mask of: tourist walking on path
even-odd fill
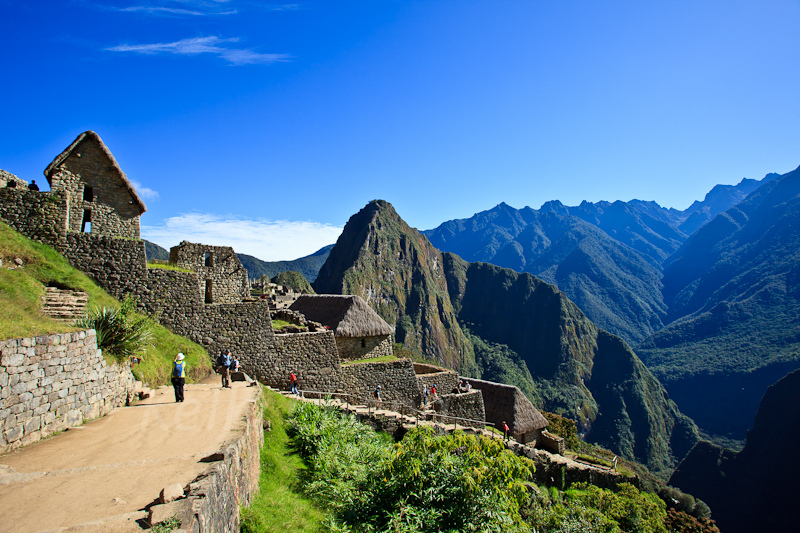
[[[502,423],[502,425],[504,433],[504,439],[507,440],[508,440],[510,428],[509,427],[504,420]]]
[[[230,388],[230,369],[233,360],[231,356],[231,352],[232,351],[228,350],[221,354],[218,361],[220,374],[221,374],[222,386],[224,388]]]
[[[382,401],[381,394],[381,387],[382,386],[378,385],[373,394],[374,395],[374,399],[380,402]]]
[[[290,393],[294,394],[299,395],[298,389],[297,386],[297,378],[294,372],[290,372],[289,385],[290,383]]]
[[[427,405],[428,389],[427,384],[425,384],[423,388],[423,404],[426,405]]]
[[[184,397],[185,373],[186,369],[185,357],[183,353],[178,353],[174,361],[174,364],[171,381],[174,388],[176,402],[184,402]]]

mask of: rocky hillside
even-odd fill
[[[351,217],[312,286],[317,293],[352,294],[361,296],[389,323],[396,326],[395,340],[436,359],[450,367],[473,373],[477,370],[472,349],[458,322],[450,300],[443,268],[442,254],[423,236],[406,224],[387,201],[375,200]]]
[[[557,202],[551,202],[538,211],[528,208],[517,210],[503,203],[468,219],[451,221],[425,233],[438,248],[455,253],[468,261],[484,261],[521,272],[527,272],[559,287],[600,327],[619,335],[631,342],[637,342],[662,327],[662,319],[666,313],[660,290],[660,272],[652,259],[615,239],[596,225],[571,214],[568,208]],[[594,216],[609,221],[611,216],[602,216],[599,208],[590,216],[589,204],[581,213],[588,218]]]
[[[577,420],[586,438],[644,462],[655,471],[669,469],[698,439],[693,423],[668,399],[662,387],[621,339],[598,329],[563,292],[537,278],[484,263],[469,263],[453,254],[442,254],[421,234],[407,225],[386,201],[373,201],[350,219],[313,286],[318,293],[359,294],[389,322],[396,325],[396,339],[472,376],[516,383],[543,408],[565,414]]]
[[[797,519],[795,511],[797,480],[800,476],[800,464],[795,447],[800,438],[800,371],[795,371],[768,388],[759,406],[752,430],[748,433],[745,447],[739,454],[704,441],[698,443],[680,465],[670,480],[670,484],[692,493],[710,505],[721,531],[728,533],[759,531],[796,531]]]
[[[800,171],[796,170],[765,184],[736,206],[721,214],[694,234],[668,262],[664,272],[664,294],[672,323],[638,346],[637,352],[659,378],[682,409],[711,433],[742,439],[767,386],[800,365]]]

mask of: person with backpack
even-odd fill
[[[382,401],[381,394],[381,387],[382,386],[378,385],[373,394],[375,400],[378,400],[376,401],[380,402]]]
[[[221,375],[222,385],[223,388],[230,388],[230,367],[232,363],[231,351],[228,349],[227,351],[220,353],[217,363],[219,368],[219,371]]]
[[[289,377],[290,385],[290,393],[292,394],[299,395],[297,384],[297,378],[294,372],[290,372],[290,379]]]
[[[186,368],[185,357],[183,353],[178,353],[174,361],[171,381],[174,388],[176,402],[184,402],[184,391]]]

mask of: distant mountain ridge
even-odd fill
[[[578,206],[566,206],[558,201],[546,202],[538,211],[529,207],[516,209],[504,203],[466,219],[446,221],[435,229],[422,231],[438,249],[455,253],[469,261],[485,261],[521,272],[528,272],[558,286],[598,325],[635,345],[665,326],[668,316],[661,289],[661,265],[678,250],[691,232],[742,200],[761,185],[777,178],[778,174],[769,174],[761,181],[745,179],[735,186],[717,185],[704,198],[683,211],[664,208],[655,203],[638,200],[593,203],[585,201]]]
[[[271,278],[275,277],[277,274],[288,271],[299,272],[310,282],[315,280],[319,270],[327,258],[330,251],[333,247],[332,243],[311,254],[295,260],[279,261],[264,261],[252,256],[245,254],[236,254],[248,272],[248,276],[251,280],[264,276]]]

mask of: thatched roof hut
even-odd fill
[[[511,434],[515,436],[526,435],[544,428],[548,425],[547,419],[537,410],[523,393],[516,386],[469,378],[461,378],[471,384],[473,388],[482,391],[487,422],[494,423],[500,430],[504,420],[509,426]]]
[[[394,328],[387,323],[359,296],[351,295],[301,295],[290,307],[290,309],[302,313],[308,320],[321,323],[333,330],[336,337],[369,337],[390,335],[394,333]]]

